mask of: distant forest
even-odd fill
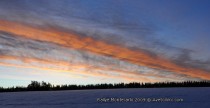
[[[48,91],[65,90],[76,90],[93,89],[107,89],[124,88],[156,88],[173,87],[210,87],[210,81],[194,81],[176,82],[166,82],[148,83],[142,83],[136,82],[128,83],[124,83],[106,84],[98,84],[80,85],[53,85],[49,83],[43,82],[45,81],[40,82],[36,81],[31,81],[31,83],[26,87],[19,86],[6,88],[0,87],[0,92],[10,92],[27,91]]]

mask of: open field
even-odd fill
[[[210,87],[204,87],[202,88],[151,88],[129,89],[115,89],[93,90],[83,90],[61,91],[49,91],[27,92],[20,92],[0,93],[0,108],[57,108],[112,108],[167,108],[206,108],[210,106]]]

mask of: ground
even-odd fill
[[[210,105],[210,87],[204,87],[202,88],[149,88],[127,89],[109,89],[99,90],[101,89],[95,90],[83,90],[61,91],[46,91],[24,92],[16,92],[0,93],[0,108],[208,108]]]

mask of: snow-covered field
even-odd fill
[[[84,90],[62,91],[49,91],[27,92],[2,93],[0,93],[0,108],[210,108],[210,87],[205,88],[151,88],[129,89],[117,89],[95,90]]]

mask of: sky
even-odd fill
[[[210,80],[210,42],[210,11],[209,0],[123,0],[0,0],[0,86],[6,87],[17,86],[25,86],[33,80],[38,81],[44,81],[56,84],[85,84],[131,82],[151,82],[174,81],[190,81]]]

